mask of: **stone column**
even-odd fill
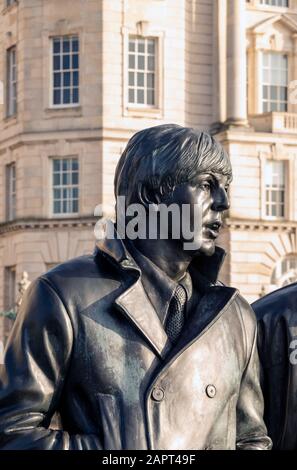
[[[297,34],[293,34],[294,47],[293,52],[293,57],[291,73],[289,73],[288,82],[289,82],[288,97],[288,112],[295,113],[297,112]]]
[[[214,4],[213,31],[213,53],[214,61],[213,84],[213,124],[212,126],[213,130],[218,130],[226,120],[226,62],[227,48],[226,50],[227,43],[226,39],[227,29],[227,0],[215,0]]]
[[[263,66],[262,61],[263,61],[262,52],[258,47],[256,42],[256,45],[254,55],[254,105],[253,114],[261,114],[262,112],[262,70]]]
[[[227,9],[227,120],[225,124],[237,126],[247,126],[246,88],[246,40],[245,17],[245,0],[228,0]]]

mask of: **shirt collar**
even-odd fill
[[[187,300],[190,300],[192,296],[192,282],[190,274],[186,272],[182,279],[177,282],[172,279],[154,263],[137,249],[131,241],[125,240],[125,247],[137,264],[141,271],[141,280],[147,295],[154,308],[159,315],[161,321],[164,321],[172,297],[178,284],[182,285],[186,291],[187,296]]]

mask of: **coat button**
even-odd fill
[[[213,398],[216,394],[216,389],[214,385],[209,384],[206,388],[206,393],[209,398]]]
[[[151,395],[154,400],[158,402],[162,401],[164,397],[164,392],[161,388],[157,387],[155,387],[152,391],[152,395]]]

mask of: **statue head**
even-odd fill
[[[199,204],[202,212],[202,224],[215,225],[208,230],[205,226],[205,235],[213,241],[216,237],[221,225],[221,213],[229,207],[226,191],[232,177],[232,170],[228,155],[222,146],[211,136],[207,133],[173,124],[166,124],[149,128],[136,133],[129,141],[118,163],[115,176],[115,196],[125,196],[126,206],[136,203],[143,204],[146,208],[150,204],[180,204],[191,204],[189,205]],[[211,254],[215,243],[211,243],[211,249],[207,251]]]

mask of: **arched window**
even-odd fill
[[[271,284],[278,286],[276,287],[281,287],[292,283],[297,281],[297,254],[292,254],[280,259],[277,263],[274,269],[271,280]]]

